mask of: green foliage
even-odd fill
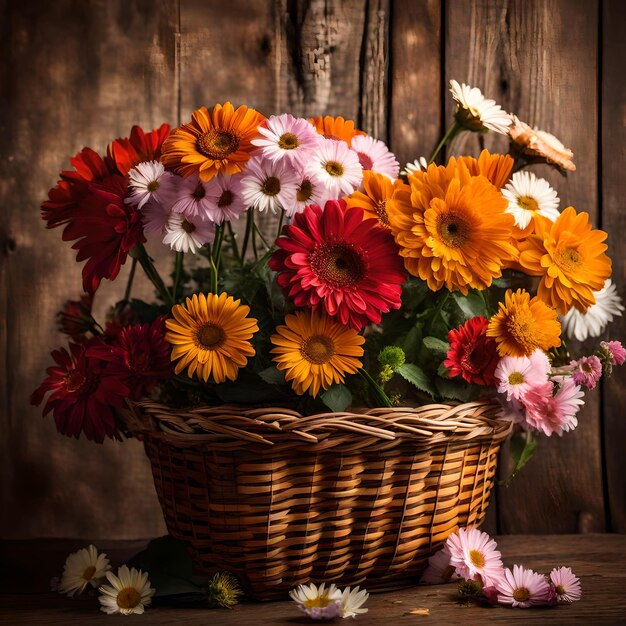
[[[433,396],[437,395],[430,379],[419,366],[408,363],[404,363],[395,369],[396,373],[403,377],[406,380],[413,385],[419,390],[427,393]]]
[[[334,384],[327,390],[321,393],[320,397],[323,403],[333,412],[341,412],[346,410],[352,402],[352,394],[346,386],[342,384]]]
[[[533,456],[535,452],[537,444],[535,437],[532,431],[516,433],[512,436],[509,443],[509,452],[513,461],[514,466],[510,475],[499,483],[503,485],[508,486],[512,480],[517,474],[530,460]]]

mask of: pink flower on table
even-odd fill
[[[427,584],[438,584],[445,583],[461,578],[456,572],[456,568],[450,564],[450,550],[446,543],[443,548],[439,550],[429,558],[429,562],[427,568],[421,577],[420,582]]]
[[[580,580],[575,575],[569,567],[561,567],[552,569],[549,577],[550,581],[553,586],[559,603],[571,603],[580,600],[582,593]]]
[[[597,383],[602,375],[602,365],[600,360],[597,356],[593,355],[580,358],[569,363],[574,368],[572,372],[572,379],[577,384],[585,387],[590,390],[595,388]]]
[[[620,341],[615,340],[601,343],[601,347],[608,351],[612,366],[613,365],[622,365],[626,360],[626,350]]]
[[[488,534],[474,528],[460,528],[457,532],[450,535],[447,540],[446,545],[450,552],[450,564],[454,566],[458,575],[464,579],[480,580],[484,586],[488,586],[501,575],[503,566],[500,553],[497,549],[497,544]]]
[[[555,433],[560,436],[565,432],[574,429],[578,424],[576,416],[579,409],[584,403],[582,389],[569,377],[555,377],[552,381],[530,389],[525,396],[524,401],[526,412],[526,421],[529,426],[549,436]],[[558,390],[554,393],[554,384],[558,384]]]
[[[518,565],[514,565],[512,570],[506,568],[496,584],[498,595],[498,602],[516,607],[525,608],[536,606],[553,604],[555,600],[555,594],[545,576],[530,569],[526,569]]]
[[[500,359],[495,371],[495,375],[498,392],[506,395],[506,400],[514,399],[520,401],[531,388],[538,386],[547,382],[550,365],[548,358],[543,351],[537,350],[529,357],[517,357],[507,356]]]

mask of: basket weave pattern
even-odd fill
[[[459,526],[476,526],[482,521],[495,475],[499,446],[510,430],[509,424],[496,418],[497,407],[483,401],[456,406],[432,405],[416,408],[375,409],[359,413],[330,413],[304,417],[293,411],[279,408],[204,407],[178,412],[150,401],[131,405],[122,416],[129,430],[143,439],[151,462],[156,489],[170,534],[190,545],[197,568],[206,574],[225,569],[237,575],[256,599],[280,597],[297,584],[309,581],[367,585],[368,589],[396,588],[412,583],[424,568],[429,555]]]

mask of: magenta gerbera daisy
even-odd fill
[[[207,185],[207,199],[209,204],[208,215],[211,220],[220,225],[224,221],[231,221],[238,218],[247,210],[247,206],[242,194],[242,188],[241,175],[217,174]]]
[[[460,528],[457,532],[450,535],[447,540],[446,544],[450,554],[450,564],[456,568],[456,572],[465,579],[480,580],[486,587],[501,577],[503,566],[500,553],[497,549],[497,544],[489,535],[475,528]]]
[[[398,177],[400,167],[395,155],[388,148],[385,143],[370,136],[366,135],[357,135],[352,139],[351,148],[357,155],[363,170],[371,170],[378,173],[388,175],[393,181]]]
[[[554,602],[555,595],[545,576],[530,569],[526,569],[518,565],[514,565],[513,570],[505,569],[503,576],[496,582],[498,593],[498,603],[508,604],[514,607],[526,608],[534,606],[550,604]]]
[[[573,382],[590,390],[595,388],[602,375],[602,365],[600,359],[594,355],[589,356],[584,356],[577,360],[570,361],[570,365],[573,369],[571,374]]]
[[[382,313],[399,308],[401,303],[401,284],[405,279],[403,264],[389,230],[381,227],[376,219],[363,219],[363,210],[357,207],[344,210],[344,201],[328,201],[324,208],[314,205],[305,208],[303,212],[295,216],[293,224],[285,228],[285,235],[275,241],[278,248],[270,261],[270,268],[278,273],[278,283],[296,306],[323,310],[329,315],[358,330],[371,323],[380,323]]]
[[[562,567],[552,569],[549,577],[550,581],[553,586],[559,603],[571,603],[580,600],[582,593],[581,584],[579,579],[572,571],[570,567]]]

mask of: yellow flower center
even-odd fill
[[[533,198],[529,196],[520,196],[517,201],[519,207],[525,210],[535,212],[539,210],[538,202]]]
[[[158,181],[154,180],[149,182],[147,186],[147,190],[150,192],[154,192],[159,189],[160,185]]]
[[[224,159],[230,154],[236,151],[239,147],[240,142],[239,137],[229,130],[223,130],[213,129],[208,132],[201,134],[197,139],[196,144],[198,151],[211,159],[218,160]]]
[[[306,608],[325,608],[330,604],[331,600],[327,594],[323,594],[314,598],[306,600],[302,605]]]
[[[209,322],[200,327],[197,332],[197,341],[200,347],[210,350],[218,349],[217,348],[224,343],[226,337],[223,329],[215,324]]]
[[[311,268],[317,276],[332,287],[343,288],[353,285],[361,280],[365,274],[365,267],[361,254],[350,245],[340,243],[332,244],[327,242],[317,245],[310,257]]]
[[[304,202],[308,201],[311,197],[313,188],[312,183],[308,180],[304,180],[300,186],[297,191],[297,201]]]
[[[335,354],[335,346],[333,341],[328,337],[320,335],[313,335],[304,341],[301,350],[302,356],[310,362],[314,364],[323,364],[328,362]]]
[[[196,226],[185,219],[184,218],[181,224],[181,228],[188,234],[192,233],[196,230]]]
[[[136,588],[132,587],[125,587],[118,593],[117,598],[117,604],[119,608],[126,609],[131,609],[136,607],[140,602],[141,597],[139,592]]]
[[[513,593],[513,597],[516,601],[521,602],[528,601],[530,597],[530,593],[528,589],[524,587],[520,587],[515,589]]]
[[[439,215],[437,226],[437,231],[442,242],[449,247],[454,248],[458,248],[463,247],[469,238],[470,232],[470,227],[466,220],[460,215],[453,213]]]
[[[291,133],[285,133],[279,138],[278,145],[282,150],[289,150],[297,148],[300,144],[300,142],[295,134]]]
[[[276,177],[271,176],[266,179],[261,186],[261,190],[263,194],[270,196],[275,196],[280,192],[281,188],[280,180]]]
[[[469,558],[471,562],[475,567],[480,568],[484,567],[485,563],[485,559],[483,554],[477,550],[469,550]]]
[[[517,344],[521,347],[524,354],[529,354],[533,351],[537,344],[536,324],[531,312],[522,310],[509,315],[506,321],[507,330]]]
[[[559,595],[564,595],[566,592],[565,587],[564,589],[563,585],[557,585],[555,588],[556,593]]]
[[[96,567],[92,565],[87,567],[84,571],[82,575],[82,578],[87,581],[90,581],[93,577],[96,571]]]
[[[234,197],[232,191],[228,190],[224,190],[219,199],[217,205],[220,209],[221,208],[229,206],[233,203]]]
[[[382,200],[376,208],[376,213],[378,220],[380,224],[386,227],[390,227],[388,216],[386,209],[386,200]]]
[[[523,384],[525,381],[524,375],[519,372],[513,372],[513,373],[509,375],[508,380],[509,384],[514,385]]]
[[[563,249],[557,250],[555,261],[564,271],[571,272],[581,267],[583,261],[583,258],[576,248],[569,247]]]
[[[338,177],[343,176],[345,170],[342,164],[336,161],[329,161],[325,163],[324,168],[329,175],[334,177]]]
[[[206,192],[203,184],[199,183],[193,193],[193,197],[197,200],[199,200],[205,197]]]

